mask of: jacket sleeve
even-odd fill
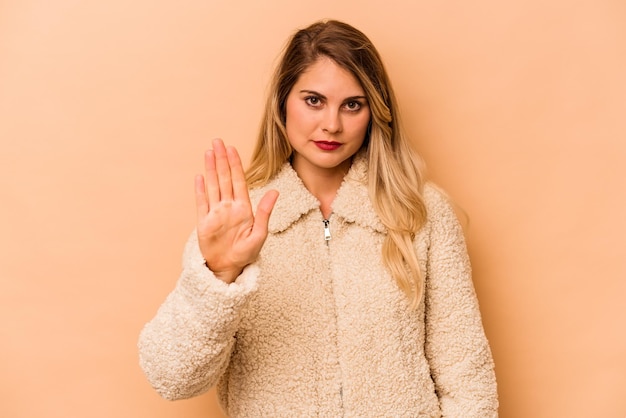
[[[150,383],[161,396],[170,400],[189,398],[207,391],[216,383],[228,365],[242,311],[256,288],[258,269],[255,265],[247,266],[234,283],[227,284],[216,278],[206,266],[198,247],[195,231],[187,242],[183,258],[183,270],[174,290],[169,294],[153,319],[147,323],[141,332],[138,343],[140,364]]]
[[[432,203],[429,208],[430,236],[425,298],[426,318],[426,334],[425,351],[429,362],[443,417],[472,418],[498,417],[497,390],[492,355],[483,328],[477,299],[471,277],[471,270],[462,229],[447,199],[438,192],[431,189]]]

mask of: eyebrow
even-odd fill
[[[327,100],[326,96],[316,91],[310,90],[300,90],[300,93],[313,94],[325,100]],[[367,100],[367,96],[351,96],[346,98],[342,101],[347,101],[359,99]]]

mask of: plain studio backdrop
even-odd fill
[[[245,162],[249,160],[261,114],[268,80],[282,46],[293,31],[321,18],[343,19],[364,31],[380,50],[393,81],[411,138],[429,166],[430,174],[468,214],[467,239],[486,331],[496,360],[502,418],[626,417],[626,192],[626,3],[622,0],[334,1],[155,1],[4,0],[0,2],[0,389],[0,416],[10,418],[55,417],[221,417],[213,391],[192,400],[168,402],[158,398],[139,369],[136,342],[141,326],[151,318],[178,278],[183,244],[194,226],[193,176],[202,171],[202,154],[215,136],[238,147]]]

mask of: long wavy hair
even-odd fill
[[[423,294],[424,280],[413,243],[414,237],[426,220],[426,209],[422,195],[425,180],[423,162],[412,148],[402,128],[398,107],[390,82],[379,54],[369,39],[359,30],[343,22],[330,20],[317,22],[304,29],[298,31],[289,39],[273,77],[257,141],[246,176],[249,185],[253,187],[266,184],[290,158],[293,151],[286,135],[286,100],[293,86],[304,71],[321,57],[330,58],[338,65],[351,73],[360,83],[366,94],[371,112],[370,123],[363,146],[366,150],[368,161],[368,184],[369,196],[380,219],[387,231],[382,248],[382,260],[399,286],[408,296],[413,307],[418,306]]]

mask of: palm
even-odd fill
[[[237,277],[245,266],[253,262],[258,255],[267,235],[267,224],[271,211],[278,196],[276,191],[269,191],[259,202],[255,218],[251,205],[240,159],[235,148],[225,148],[221,140],[215,140],[213,144],[214,148],[205,153],[205,177],[197,176],[196,181],[197,229],[200,250],[206,261],[207,265],[217,277],[229,283]]]

